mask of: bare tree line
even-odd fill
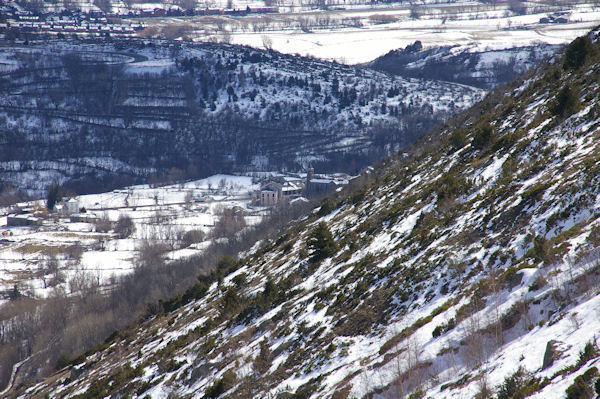
[[[394,23],[398,21],[399,17],[383,14],[374,14],[367,17],[346,16],[326,13],[319,13],[315,15],[304,16],[282,17],[275,15],[252,16],[245,18],[207,17],[201,29],[206,33],[223,34],[220,39],[228,44],[231,40],[231,34],[238,32],[261,32],[299,30],[308,34],[314,30],[348,28],[359,28],[365,25]],[[489,1],[490,5],[485,4],[474,6],[457,6],[452,9],[436,9],[435,5],[431,7],[411,3],[408,16],[411,20],[416,20],[426,16],[430,18],[441,18],[443,26],[447,21],[488,18],[487,12],[496,10],[498,1]],[[564,9],[554,4],[529,6],[517,0],[512,0],[502,7],[506,9],[503,18],[529,14],[549,13]],[[186,22],[182,24],[170,24],[160,28],[161,36],[170,39],[186,36],[192,38],[192,31],[199,29]],[[348,3],[319,0],[306,2],[301,0],[299,7],[309,7],[323,10],[327,10],[332,7],[346,7]],[[266,0],[266,6],[293,7],[276,0]],[[159,28],[154,25],[153,30],[154,34],[158,34]]]

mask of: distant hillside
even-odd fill
[[[235,262],[221,262],[221,276],[199,283],[185,294],[150,307],[146,319],[126,331],[116,332],[103,345],[74,360],[45,381],[18,388],[20,397],[90,397],[319,398],[592,398],[600,389],[599,375],[600,239],[600,137],[600,62],[596,31],[575,41],[551,63],[536,69],[504,90],[491,93],[482,103],[449,121],[441,130],[422,140],[400,156],[386,160],[360,177],[363,185],[331,199],[272,241],[267,241]]]
[[[354,171],[414,141],[423,132],[482,98],[483,91],[465,86],[420,79],[404,79],[369,70],[238,46],[215,44],[192,44],[140,40],[105,44],[76,41],[57,41],[3,49],[0,67],[0,181],[39,194],[52,182],[66,183],[82,191],[144,180],[203,176],[216,172],[264,169],[302,169],[311,164],[319,171]]]
[[[446,46],[423,49],[421,43],[417,41],[403,49],[393,50],[369,63],[368,66],[374,69],[406,77],[433,79],[464,84],[485,89],[491,89],[511,81],[524,73],[529,69],[538,65],[542,60],[551,56],[561,46],[546,44],[510,48],[499,50],[481,50],[477,48]]]

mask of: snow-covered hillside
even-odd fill
[[[136,40],[111,43],[68,41],[56,41],[2,49],[0,65],[4,65],[0,99],[0,181],[40,195],[51,182],[66,183],[88,190],[100,187],[144,180],[153,174],[155,179],[166,178],[174,172],[191,178],[235,170],[261,169],[266,170],[300,169],[311,164],[321,171],[355,169],[415,140],[420,134],[459,110],[465,109],[482,97],[483,91],[466,86],[429,80],[394,77],[375,71],[238,46],[205,43],[201,44]]]
[[[600,283],[600,194],[599,190],[600,64],[598,45],[583,37],[570,44],[565,56],[534,71],[503,92],[493,92],[481,104],[447,122],[444,127],[393,159],[389,159],[362,175],[364,185],[322,205],[275,240],[264,243],[238,260],[231,273],[197,294],[169,301],[169,311],[156,310],[138,325],[113,335],[104,345],[80,357],[47,380],[17,390],[18,397],[104,397],[109,396],[239,398],[421,398],[592,398],[600,363],[598,308]]]
[[[491,89],[513,80],[530,69],[540,64],[543,60],[552,56],[559,46],[546,44],[538,44],[531,46],[502,48],[498,49],[482,49],[476,44],[457,46],[446,46],[422,49],[423,43],[418,41],[402,49],[394,50],[368,64],[373,68],[402,76],[419,77],[425,76],[439,80],[450,81],[487,89]]]

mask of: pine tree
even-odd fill
[[[254,361],[254,369],[260,373],[264,373],[269,370],[272,360],[272,353],[269,347],[267,340],[263,339],[260,343],[260,351],[258,355]]]
[[[47,194],[47,199],[46,204],[49,211],[53,210],[57,202],[58,202],[62,199],[62,195],[61,188],[59,184],[53,184],[48,187]]]
[[[597,49],[591,41],[588,36],[583,36],[574,40],[566,49],[563,67],[565,70],[570,69],[578,69],[591,59],[595,58],[597,54]]]
[[[486,147],[492,141],[494,134],[493,127],[487,122],[480,125],[477,129],[473,135],[473,138],[471,143],[473,148],[478,149],[482,149]]]
[[[561,117],[567,117],[571,115],[576,112],[580,106],[580,102],[575,92],[571,86],[567,84],[558,92],[550,110],[554,115]]]
[[[311,262],[318,262],[335,254],[338,248],[333,238],[333,236],[325,222],[321,222],[313,231],[310,236],[307,245],[308,249],[312,251]]]

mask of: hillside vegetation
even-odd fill
[[[0,181],[39,195],[52,183],[66,184],[84,192],[141,181],[179,180],[229,171],[301,169],[311,164],[320,171],[354,171],[413,141],[436,124],[479,100],[484,92],[466,86],[429,80],[392,77],[380,72],[240,46],[133,40],[111,43],[72,41],[54,41],[4,49],[0,61],[0,142]]]
[[[482,103],[449,121],[445,126],[403,153],[362,174],[362,188],[327,201],[276,240],[264,242],[226,269],[232,272],[212,284],[195,300],[169,302],[176,305],[154,313],[139,325],[113,335],[105,345],[79,358],[45,381],[18,389],[13,395],[24,397],[112,397],[299,398],[423,398],[591,398],[598,379],[599,351],[597,341],[600,279],[599,148],[600,115],[598,46],[595,32],[574,42],[552,62],[537,69],[503,91],[492,92]]]

